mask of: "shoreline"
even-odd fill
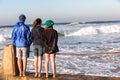
[[[52,74],[50,72],[49,78],[47,78],[45,77],[45,73],[42,73],[42,77],[40,78],[36,78],[34,77],[34,73],[32,72],[27,72],[27,76],[26,77],[12,76],[7,76],[3,75],[2,70],[2,66],[1,65],[3,64],[0,64],[0,80],[120,80],[120,77],[115,77],[107,76],[95,75],[91,75],[77,74],[70,74],[72,73],[68,74],[64,73],[60,74],[62,73],[56,75],[56,78],[52,78]],[[103,53],[91,54],[66,54],[64,53],[60,54],[62,53],[58,54],[60,53],[56,54],[58,55],[62,56],[60,55],[67,56],[79,56],[83,57],[84,56],[88,56],[99,55],[97,56],[105,54],[111,54],[109,55],[114,54],[120,54],[120,52],[105,52],[107,53]],[[94,59],[97,58],[99,57],[97,57],[93,58],[95,57],[90,57]],[[74,68],[73,71],[75,71]]]
[[[69,53],[59,52],[55,54],[57,55],[70,56],[88,56],[95,55],[108,54],[120,54],[120,52],[116,51],[111,51],[113,52],[105,52],[93,53],[87,54],[89,53],[76,53],[78,54],[74,53]],[[0,48],[0,51],[3,51],[4,49],[5,48]],[[32,52],[31,50],[30,52]]]
[[[29,73],[31,72],[27,73],[27,76],[26,77],[12,76],[6,76],[2,74],[2,69],[0,64],[0,80],[120,80],[120,77],[109,77],[95,76],[83,75],[79,75],[65,74],[57,74],[56,78],[52,78],[52,74],[49,74],[49,78],[47,78],[45,77],[45,73],[42,73],[42,77],[40,78],[36,78],[34,77],[34,73]]]
[[[109,54],[120,54],[120,52],[101,52],[99,53],[89,53],[91,54],[85,53],[81,53],[77,54],[73,53],[57,53],[56,55],[71,56],[89,56],[96,55]]]

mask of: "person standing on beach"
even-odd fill
[[[33,23],[33,27],[31,31],[31,39],[33,43],[33,46],[34,58],[35,72],[35,77],[38,77],[36,76],[41,77],[42,61],[43,54],[42,47],[42,42],[43,44],[42,39],[42,33],[44,30],[45,29],[41,27],[42,20],[39,18],[37,18]]]
[[[19,22],[17,22],[14,26],[12,33],[12,42],[14,46],[15,44],[16,49],[16,53],[17,61],[19,72],[19,76],[26,76],[27,61],[27,59],[29,52],[28,53],[29,49],[30,45],[31,45],[30,34],[30,30],[28,26],[24,24],[26,23],[24,23],[26,19],[26,16],[23,14],[22,13],[19,17]]]
[[[54,22],[51,20],[47,20],[45,23],[46,27],[43,33],[43,50],[45,53],[45,67],[46,77],[48,77],[49,65],[49,63],[50,59],[52,64],[52,68],[53,78],[57,77],[56,76],[56,66],[55,62],[56,52],[60,51],[59,50],[57,45],[58,39],[58,34],[56,30],[54,29],[53,28]]]

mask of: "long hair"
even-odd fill
[[[40,18],[36,18],[38,19],[34,20],[33,25],[33,27],[36,27],[37,25],[41,25],[42,21]]]

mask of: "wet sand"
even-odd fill
[[[27,76],[26,77],[12,76],[7,76],[3,75],[1,65],[0,66],[0,80],[120,80],[120,77],[109,77],[95,76],[82,75],[78,74],[80,75],[65,74],[57,74],[56,78],[52,78],[52,74],[49,74],[49,78],[47,78],[45,77],[45,73],[43,73],[41,78],[36,78],[34,77],[34,73],[27,73]],[[59,54],[59,53],[56,55],[65,55],[80,56],[93,55],[95,54],[63,54],[65,53]],[[120,54],[120,52],[110,52],[108,53],[100,53],[96,55],[107,54]]]
[[[47,78],[45,77],[45,73],[43,73],[41,78],[36,78],[34,77],[34,73],[27,73],[27,76],[26,77],[12,76],[6,76],[2,74],[2,69],[0,65],[0,80],[120,80],[120,77],[108,77],[94,76],[81,75],[77,75],[65,74],[57,74],[56,78],[52,78],[52,74],[49,74],[49,78]]]

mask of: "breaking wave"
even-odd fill
[[[70,31],[64,32],[65,37],[66,36],[78,36],[91,35],[104,34],[116,33],[120,33],[120,26],[118,25],[109,25],[111,26],[107,25],[103,25],[101,26],[97,27],[99,26],[94,27],[92,26],[84,27],[78,30],[72,31]]]

